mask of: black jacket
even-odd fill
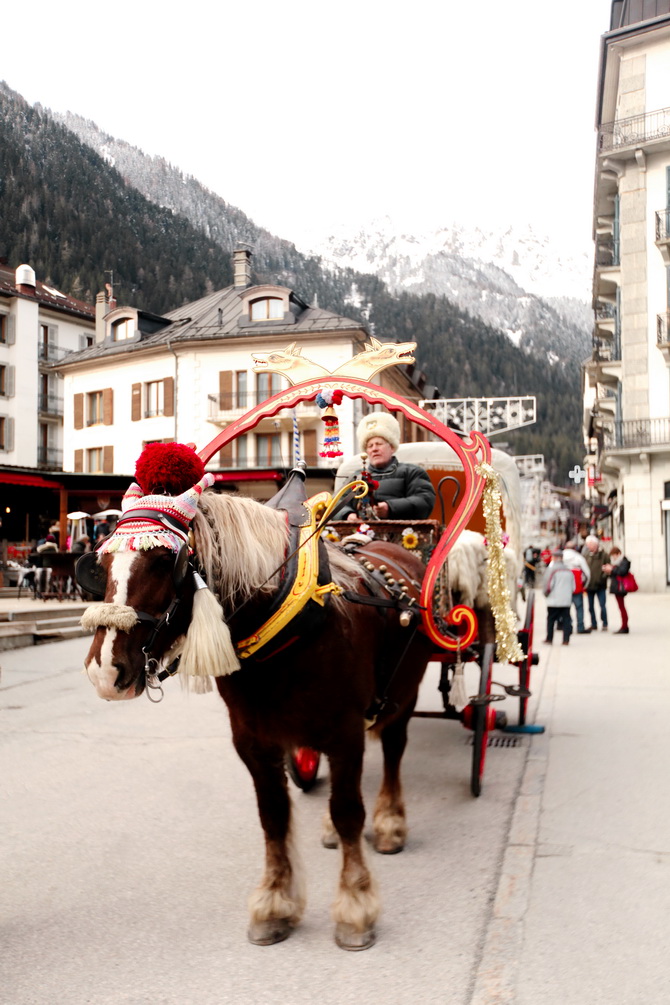
[[[389,509],[388,519],[412,521],[429,518],[435,501],[435,492],[426,471],[418,465],[399,462],[394,455],[386,468],[380,470],[369,465],[368,470],[371,478],[379,482],[379,487],[374,492],[374,502],[387,502]],[[351,503],[351,496],[347,495],[332,519],[343,520],[351,513],[356,512],[355,508]]]

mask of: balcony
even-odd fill
[[[227,426],[252,408],[268,399],[269,395],[261,395],[251,392],[229,392],[217,394],[208,395],[208,421],[223,427]],[[292,424],[292,410],[283,409],[270,419],[262,420],[257,429],[262,430],[271,426],[275,428],[288,429]],[[318,420],[321,416],[321,410],[315,401],[307,401],[299,404],[296,408],[296,414],[299,420]]]
[[[57,417],[62,417],[63,413],[63,398],[52,394],[40,394],[38,397],[38,412],[42,415]]]
[[[657,314],[657,345],[664,357],[666,364],[670,364],[670,313]]]
[[[294,462],[293,456],[287,457],[278,455],[268,459],[256,459],[245,457],[233,457],[224,459],[220,466],[224,469],[231,471],[244,471],[265,470],[269,468],[290,469]],[[307,467],[322,467],[331,469],[333,466],[332,459],[326,459],[310,454],[302,456],[302,460],[306,463]]]
[[[661,145],[663,140],[670,140],[670,107],[647,113],[602,124],[598,133],[598,149],[601,154],[630,151],[631,157],[635,150],[650,144]]]
[[[670,208],[655,212],[655,243],[660,252],[665,264],[670,266]]]
[[[63,454],[62,450],[50,447],[40,446],[37,452],[37,462],[38,466],[48,468],[52,470],[58,470],[62,469],[63,459]]]
[[[618,338],[610,339],[604,339],[595,335],[592,340],[593,351],[592,358],[595,363],[600,363],[607,364],[621,361],[621,352],[620,341]]]
[[[614,335],[617,325],[617,312],[615,304],[599,301],[596,307],[595,312],[596,338],[604,334]]]
[[[652,448],[661,448],[670,449],[670,418],[653,418],[634,420],[618,420],[614,421],[612,430],[606,433],[604,443],[605,449],[628,449],[635,450]]]
[[[38,361],[44,364],[48,364],[60,361],[70,350],[60,347],[54,343],[44,343],[40,342],[38,345]]]

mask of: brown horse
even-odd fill
[[[193,562],[210,587],[201,591],[197,576],[176,571],[175,548],[147,543],[114,551],[114,539],[104,555],[86,559],[100,578],[105,602],[89,609],[82,622],[96,632],[85,665],[100,696],[110,699],[131,698],[157,686],[157,673],[182,651],[180,671],[201,681],[210,673],[229,710],[235,748],[252,775],[266,844],[265,874],[250,901],[250,941],[263,946],[283,940],[300,919],[305,902],[291,844],[291,805],[284,764],[287,750],[304,745],[326,754],[330,765],[330,834],[323,843],[342,847],[342,867],[333,912],[338,946],[355,951],[373,945],[379,904],[374,882],[365,860],[362,839],[365,811],[360,790],[366,725],[383,743],[384,775],[374,812],[374,846],[380,853],[400,852],[407,836],[399,766],[421,679],[432,647],[421,631],[416,604],[424,568],[417,557],[399,545],[376,543],[352,557],[336,545],[325,545],[334,589],[321,604],[310,601],[300,618],[246,659],[240,641],[248,641],[265,622],[284,583],[287,554],[291,554],[290,513],[245,498],[210,492],[203,494],[192,522]],[[202,594],[209,594],[211,604],[205,619],[195,612]],[[240,658],[219,639],[229,631]]]

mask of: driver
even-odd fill
[[[358,446],[365,462],[367,455],[367,473],[379,486],[373,490],[372,512],[379,519],[402,520],[412,521],[430,518],[435,500],[435,491],[425,470],[418,465],[400,462],[395,455],[400,439],[400,428],[396,419],[388,412],[372,412],[362,419],[357,428]],[[351,496],[347,496],[334,515],[334,519],[357,522],[361,519]],[[364,506],[367,501],[367,497],[361,501]]]

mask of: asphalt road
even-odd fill
[[[117,704],[100,701],[81,670],[87,639],[0,653],[2,741],[0,855],[2,861],[0,999],[3,1004],[192,1005],[341,1005],[374,997],[381,1002],[474,1003],[482,980],[482,964],[519,789],[529,761],[531,739],[519,737],[516,746],[489,749],[483,795],[475,800],[468,791],[471,754],[466,733],[457,722],[413,719],[404,775],[411,833],[404,853],[387,857],[368,852],[384,899],[376,946],[364,953],[346,953],[335,946],[330,913],[340,854],[320,847],[320,825],[327,798],[327,779],[308,795],[294,790],[298,837],[308,879],[308,908],[303,923],[286,943],[262,949],[246,942],[246,899],[261,874],[263,850],[251,781],[231,746],[227,712],[217,695],[191,696],[169,681],[163,703],[154,706],[145,698]],[[370,743],[366,757],[365,794],[370,809],[380,775],[380,746]],[[440,707],[433,672],[422,687],[421,708]]]

